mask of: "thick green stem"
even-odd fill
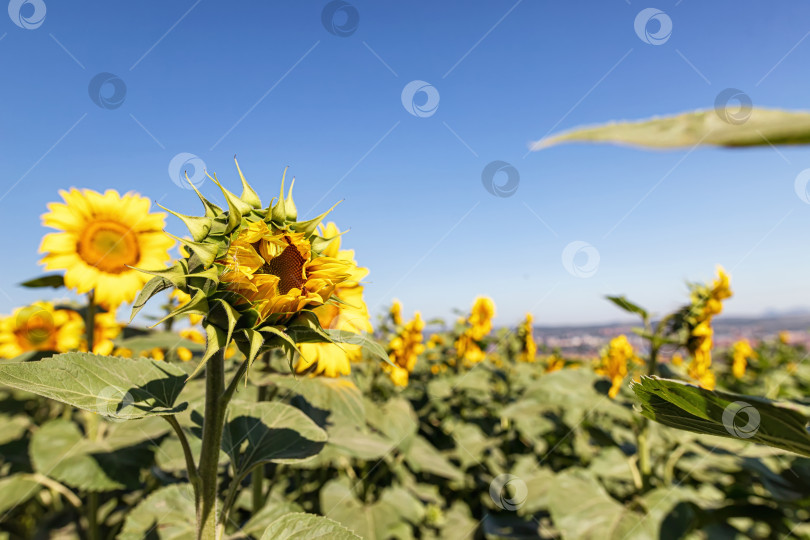
[[[199,463],[199,487],[196,491],[197,507],[197,540],[217,540],[218,474],[218,465],[227,401],[223,400],[225,378],[224,369],[224,350],[219,350],[206,364],[206,391],[202,438],[202,448]]]
[[[253,470],[251,480],[252,508],[254,515],[263,507],[265,502],[264,493],[264,485],[265,467],[264,465],[260,465]],[[268,386],[258,386],[258,392],[257,401],[261,402],[268,400]]]
[[[87,496],[87,503],[86,508],[88,525],[87,536],[88,540],[100,540],[100,534],[98,526],[98,518],[99,496],[98,492],[90,492]]]

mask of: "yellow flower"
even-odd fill
[[[525,320],[520,326],[518,330],[519,339],[521,339],[522,349],[519,356],[519,361],[531,363],[535,362],[536,356],[537,348],[533,333],[533,318],[532,314],[528,313]]]
[[[672,364],[676,366],[682,366],[683,362],[683,358],[681,354],[676,353],[675,355],[674,353],[671,359]]]
[[[394,325],[398,326],[402,324],[402,315],[401,317],[402,310],[402,306],[399,300],[395,299],[392,304],[390,308],[389,314],[391,318]]]
[[[556,354],[553,354],[547,358],[545,373],[551,373],[563,369],[565,366],[565,360]]]
[[[205,344],[206,340],[205,336],[200,331],[195,328],[185,328],[178,332],[179,336],[194,343],[201,344]],[[180,360],[185,362],[190,361],[193,357],[192,351],[186,347],[181,346],[177,348],[177,355]]]
[[[388,366],[390,369],[390,376],[392,381],[396,386],[403,387],[407,387],[409,380],[409,372],[407,369],[397,366]]]
[[[790,332],[786,331],[780,331],[778,334],[778,338],[781,344],[789,344],[790,340]]]
[[[736,379],[742,378],[745,375],[748,359],[755,358],[755,353],[748,341],[743,339],[734,343],[732,347],[732,357],[733,361],[732,366],[732,373]]]
[[[104,313],[97,313],[95,316],[95,324],[93,340],[94,341],[93,352],[97,354],[108,355],[112,353],[114,348],[113,340],[121,333],[121,325],[116,321],[115,312],[108,312]],[[87,346],[86,340],[83,340],[81,349],[86,350]]]
[[[471,334],[474,340],[479,341],[489,334],[492,329],[492,320],[495,315],[495,305],[492,299],[485,297],[477,297],[474,302],[470,316],[467,321],[471,328]]]
[[[339,284],[352,278],[353,266],[347,260],[328,256],[312,257],[311,245],[305,234],[282,230],[275,230],[262,220],[246,226],[230,245],[226,257],[217,261],[225,267],[219,280],[228,284],[228,289],[238,295],[236,303],[250,302],[259,312],[262,320],[272,317],[277,320],[284,320],[303,309],[321,306],[327,302]]]
[[[322,327],[327,329],[342,330],[356,334],[367,333],[373,331],[367,306],[363,298],[363,286],[359,283],[368,273],[368,269],[357,266],[353,250],[340,250],[341,242],[340,231],[333,222],[320,226],[321,237],[332,240],[324,252],[324,258],[328,257],[345,265],[346,277],[334,286],[333,293],[342,303],[320,305],[312,310],[316,313]],[[295,366],[296,372],[310,371],[314,375],[333,377],[351,374],[351,362],[358,361],[362,358],[361,345],[346,343],[303,343],[299,345],[300,354]]]
[[[164,351],[160,348],[152,348],[152,349],[141,351],[140,354],[141,357],[150,358],[159,361],[164,361],[165,357]]]
[[[65,285],[79,293],[94,291],[96,302],[110,310],[125,302],[131,302],[148,279],[149,275],[130,268],[162,269],[170,257],[168,251],[175,243],[162,232],[165,213],[149,213],[150,200],[130,192],[122,196],[114,190],[108,190],[103,194],[90,190],[73,190],[59,192],[66,203],[49,203],[50,212],[42,215],[43,225],[62,231],[44,235],[39,251],[45,254],[41,261],[47,270],[65,270]]]
[[[405,370],[407,374],[412,372],[420,354],[424,353],[423,336],[424,322],[421,317],[420,312],[416,312],[413,320],[409,321],[389,343],[388,348],[390,361],[396,366],[384,365],[384,369],[388,371],[393,381],[399,386],[407,386],[408,376],[403,377],[400,370]]]
[[[427,347],[432,348],[443,346],[445,345],[446,341],[444,336],[440,334],[436,333],[437,334],[432,334],[428,340]]]
[[[55,309],[53,304],[49,302],[36,302],[31,305],[15,309],[11,315],[0,319],[0,358],[13,358],[29,351],[49,351],[66,352],[70,350],[76,350],[80,348],[84,331],[84,323],[80,315],[74,311]]]
[[[628,361],[636,358],[635,351],[625,335],[619,335],[611,340],[607,348],[601,356],[601,364],[595,369],[596,373],[610,378],[612,385],[609,391],[609,396],[614,399],[619,391],[622,383],[628,372]]]

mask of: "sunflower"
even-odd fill
[[[628,361],[636,361],[637,357],[633,348],[625,335],[619,335],[611,340],[608,346],[601,356],[600,363],[596,369],[596,373],[607,377],[611,380],[611,387],[609,391],[609,396],[614,399],[620,390],[622,382],[628,373]]]
[[[55,309],[53,304],[48,302],[37,302],[28,306],[15,309],[12,315],[0,319],[0,358],[13,358],[29,351],[51,351],[64,352],[80,348],[84,331],[84,322],[79,314],[71,310]]]
[[[65,285],[79,293],[94,291],[95,302],[111,310],[124,302],[131,302],[148,279],[147,275],[132,268],[159,269],[170,259],[168,251],[175,243],[162,232],[165,213],[149,213],[150,205],[149,199],[130,192],[122,196],[116,190],[108,190],[103,194],[88,189],[80,190],[73,188],[69,191],[59,191],[65,203],[49,203],[49,212],[42,216],[43,225],[62,231],[45,235],[39,251],[45,255],[40,262],[49,270],[65,270]]]
[[[331,303],[322,305],[313,309],[323,328],[346,331],[356,334],[373,331],[368,310],[363,298],[363,287],[360,282],[368,273],[368,269],[357,266],[353,250],[340,250],[341,242],[339,229],[332,221],[319,227],[320,236],[331,241],[323,252],[323,256],[346,263],[347,278],[335,286],[333,294],[340,300],[340,304]],[[351,362],[359,361],[362,357],[360,345],[345,343],[303,343],[299,345],[300,354],[294,370],[298,373],[311,370],[313,374],[334,377],[351,374]]]
[[[114,345],[113,341],[121,332],[121,326],[116,320],[114,311],[113,312],[99,313],[95,314],[94,333],[94,346],[92,352],[103,355],[108,355],[112,353],[114,349]],[[82,347],[83,351],[87,349],[86,339],[82,341]],[[83,332],[85,326],[83,322]]]
[[[349,260],[328,256],[325,251],[323,256],[312,258],[312,246],[303,233],[286,230],[278,230],[262,221],[250,223],[230,245],[226,257],[216,261],[225,267],[219,279],[236,295],[236,303],[248,302],[259,312],[261,319],[283,320],[307,307],[311,308],[325,304],[336,291],[337,286],[352,277],[353,266]]]

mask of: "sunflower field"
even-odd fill
[[[803,362],[808,352],[784,338],[737,342],[728,349],[715,348],[713,323],[733,294],[730,275],[720,266],[708,281],[691,283],[679,310],[653,316],[638,302],[617,295],[605,299],[638,320],[635,336],[613,335],[597,357],[567,357],[536,342],[531,314],[516,327],[492,327],[497,307],[490,297],[470,295],[471,307],[454,321],[423,320],[420,312],[393,299],[387,313],[370,314],[362,296],[367,269],[331,213],[301,217],[285,179],[271,202],[252,188],[237,166],[239,196],[211,176],[228,205],[220,209],[192,185],[202,204],[201,216],[155,211],[148,198],[132,193],[70,189],[41,218],[48,229],[39,248],[46,274],[22,285],[41,290],[43,299],[2,317],[0,326],[0,538],[166,539],[409,538],[497,539],[810,538],[810,435],[807,430],[810,366]],[[623,140],[625,126],[615,125],[564,135],[568,138]],[[181,220],[190,232],[182,239],[163,232],[167,219]],[[78,293],[76,304],[47,298],[50,290]],[[131,322],[116,319],[124,304],[131,304]]]

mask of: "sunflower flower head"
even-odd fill
[[[388,352],[391,363],[384,365],[384,369],[389,373],[394,384],[401,386],[407,386],[409,374],[412,373],[420,355],[425,351],[423,331],[425,325],[420,312],[416,312],[413,319],[404,325],[401,329],[390,341],[388,345]]]
[[[328,227],[318,227],[329,211],[309,221],[298,221],[291,185],[286,196],[282,177],[280,195],[265,207],[236,164],[242,183],[242,194],[238,196],[224,188],[215,176],[208,178],[221,189],[228,206],[225,211],[209,201],[192,185],[205,208],[204,216],[188,216],[169,211],[184,222],[191,234],[191,240],[175,238],[186,247],[189,255],[180,259],[169,269],[150,273],[155,276],[143,289],[133,308],[133,316],[151,296],[162,290],[173,287],[190,296],[190,300],[170,313],[166,318],[197,314],[203,317],[202,324],[207,336],[206,350],[197,369],[201,368],[213,354],[234,342],[251,364],[261,350],[278,346],[283,347],[292,359],[298,350],[297,343],[332,342],[333,338],[325,329],[332,330],[343,324],[339,316],[344,310],[344,301],[338,299],[339,289],[357,283],[364,274],[355,264],[352,256],[339,254],[339,234],[332,234]],[[357,321],[350,316],[345,325],[358,326]]]
[[[389,310],[389,315],[393,324],[396,326],[402,325],[403,322],[402,317],[402,305],[398,299],[394,299],[391,306]]]
[[[734,377],[738,379],[742,378],[745,374],[749,358],[750,359],[756,358],[756,354],[748,340],[743,339],[734,343],[731,350],[732,362],[732,373]]]
[[[614,399],[620,390],[622,382],[628,373],[628,361],[634,361],[637,357],[633,348],[626,336],[622,334],[612,339],[601,355],[600,362],[596,369],[596,373],[608,377],[611,381],[611,387],[609,391],[609,396]]]
[[[149,278],[134,268],[161,269],[170,258],[168,251],[175,242],[163,233],[165,213],[150,213],[150,200],[134,193],[120,194],[114,190],[108,190],[103,194],[89,189],[79,190],[74,188],[69,191],[59,191],[65,203],[50,203],[48,207],[50,211],[42,216],[43,225],[60,231],[45,235],[39,249],[44,255],[41,261],[47,270],[65,270],[64,279],[65,285],[79,293],[93,291],[95,302],[110,310],[125,302],[131,302]]]
[[[80,315],[76,311],[65,309],[56,309],[51,302],[35,302],[33,304],[15,309],[11,315],[0,318],[0,358],[13,358],[30,351],[48,351],[65,352],[81,348],[84,331],[84,323]]]
[[[520,362],[534,363],[536,359],[537,347],[534,337],[533,328],[533,317],[531,313],[528,313],[518,329],[518,335],[521,345],[521,350],[518,358]]]

